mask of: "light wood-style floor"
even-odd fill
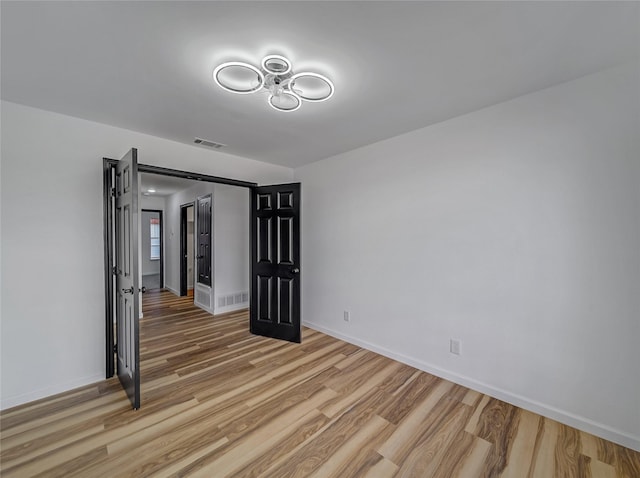
[[[1,476],[6,477],[120,477],[166,476],[241,477],[438,477],[640,477],[640,454],[330,337],[306,328],[301,346],[249,335],[247,312],[213,317],[193,306],[190,298],[178,298],[165,291],[146,294],[141,331],[142,408],[134,412],[116,380],[110,380],[11,409],[1,413]]]

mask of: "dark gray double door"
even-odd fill
[[[250,331],[255,334],[296,342],[301,342],[300,294],[300,183],[270,186],[251,186],[251,276]],[[106,176],[105,199],[106,228],[105,240],[107,277],[115,279],[107,283],[107,362],[110,358],[110,351],[115,350],[116,372],[135,410],[140,407],[140,378],[139,333],[140,295],[138,251],[138,170],[153,172],[159,168],[137,164],[137,149],[132,149],[114,166],[115,174]],[[164,169],[168,175],[187,175],[213,180],[206,176]],[[115,314],[115,339],[109,331],[113,324]],[[113,373],[107,363],[107,376]],[[108,224],[112,216],[115,224]]]

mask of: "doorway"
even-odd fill
[[[146,173],[230,186],[239,186],[249,193],[249,225],[245,219],[240,221],[249,232],[243,255],[250,267],[250,291],[227,294],[217,298],[218,307],[236,306],[239,300],[248,303],[250,312],[249,329],[255,334],[297,342],[301,341],[299,257],[300,184],[296,183],[267,186],[258,186],[253,183],[146,165],[137,164],[137,151],[135,147],[120,160],[103,159],[103,179],[105,258],[106,356],[106,378],[114,375],[114,353],[117,357],[117,373],[135,409],[140,407],[139,307],[144,289],[139,281],[139,245],[140,211],[138,200],[139,173]],[[194,302],[212,310],[214,288],[206,285],[205,279],[212,279],[213,268],[197,268],[198,280],[194,280]],[[167,245],[171,246],[172,236],[181,227],[168,215]],[[208,196],[206,191],[203,196],[198,193],[198,207],[208,208],[207,223],[211,222],[211,198],[199,201]],[[167,275],[173,269],[173,278],[182,260],[167,260]],[[204,286],[209,288],[202,296],[210,301],[207,305],[197,299]],[[194,208],[194,239],[198,231],[198,211]],[[221,227],[220,231],[232,231],[232,227]],[[202,233],[211,236],[212,228]],[[179,208],[168,208],[178,214]],[[207,255],[213,260],[210,247]],[[127,300],[117,300],[125,294]],[[201,255],[194,248],[194,255]],[[114,321],[116,325],[115,335],[113,329]]]
[[[184,296],[188,295],[193,297],[195,269],[194,268],[195,258],[194,249],[195,211],[194,202],[180,205],[180,256],[181,260],[180,265],[180,296]]]
[[[163,289],[164,285],[164,266],[163,217],[162,210],[141,209],[141,242],[140,246],[141,254],[142,285],[144,289],[149,290]]]

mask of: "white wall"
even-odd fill
[[[140,194],[139,199],[140,209],[160,210],[164,211],[165,205],[165,197],[161,196],[147,196]]]
[[[355,342],[447,378],[639,450],[640,446],[640,200],[640,110],[638,65],[629,65],[570,82],[294,170],[296,180],[302,181],[303,293],[303,321],[309,326]],[[448,352],[450,338],[461,340],[462,352],[459,357]],[[343,310],[351,311],[351,322],[343,321]]]
[[[120,158],[132,147],[137,147],[141,163],[193,171],[265,184],[292,181],[292,170],[158,138],[138,133],[2,101],[1,106],[2,145],[1,208],[1,274],[4,279],[1,286],[1,386],[0,407],[5,408],[103,379],[105,369],[102,188],[102,157]]]
[[[250,286],[249,209],[249,190],[244,188],[215,184],[213,203],[214,209],[214,237],[215,313],[222,313],[249,307],[248,296]],[[235,302],[223,306],[220,302],[220,297],[236,296],[241,293],[247,293],[247,301]]]

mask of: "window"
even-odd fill
[[[160,222],[159,218],[150,218],[150,260],[160,260]]]

